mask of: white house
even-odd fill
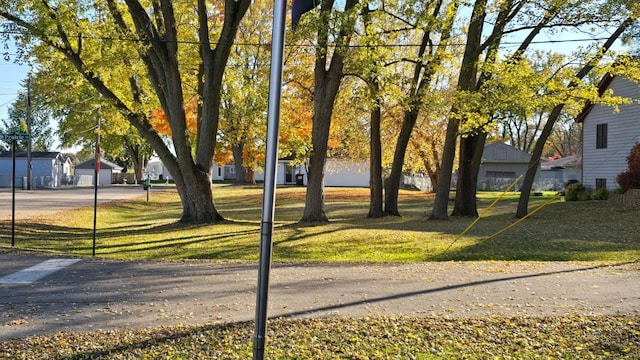
[[[94,179],[95,175],[95,159],[89,159],[75,166],[74,174],[77,178],[77,184],[86,186],[91,185],[95,185]],[[98,185],[111,185],[114,181],[114,175],[122,172],[122,168],[116,164],[100,158],[100,168],[98,176]]]
[[[369,164],[365,162],[343,159],[327,159],[325,167],[325,174],[324,185],[328,187],[369,187]],[[294,164],[293,159],[289,158],[280,158],[277,164],[277,172],[276,185],[293,185],[306,186],[308,181],[307,169],[305,164]],[[235,179],[235,173],[231,174],[227,172],[233,170],[233,165],[226,165],[222,173],[225,179]],[[255,173],[255,181],[264,181],[264,172],[260,171]]]
[[[331,158],[326,160],[324,185],[328,187],[370,187],[370,164],[365,161],[360,161],[344,159],[333,159]]]
[[[42,152],[34,151],[31,153],[32,185],[35,187],[58,187],[63,183],[63,179],[70,175],[70,160],[62,155],[60,152]],[[13,170],[13,152],[0,152],[0,187],[10,187],[12,182],[11,177]],[[16,187],[25,187],[28,174],[27,167],[28,165],[27,152],[16,152],[15,156],[16,162],[15,183]]]
[[[582,158],[578,154],[542,162],[541,167],[541,177],[545,179],[550,179],[554,178],[564,184],[571,180],[581,181],[582,173]]]
[[[640,139],[640,84],[628,80],[623,77],[606,74],[598,85],[601,95],[605,90],[612,89],[614,95],[632,99],[633,103],[619,106],[619,112],[615,112],[612,107],[601,105],[587,104],[581,114],[575,120],[583,125],[582,183],[589,189],[606,188],[612,190],[619,187],[616,180],[618,174],[627,170],[628,165],[626,159],[631,149]]]
[[[276,185],[307,185],[307,173],[305,164],[294,164],[292,158],[280,158],[277,163]],[[264,171],[257,171],[254,176],[256,181],[264,181]],[[235,169],[232,164],[225,166],[225,171],[229,170],[229,167],[233,172],[233,179],[235,179]]]

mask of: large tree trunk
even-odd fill
[[[238,185],[245,184],[246,170],[243,164],[243,153],[244,145],[241,141],[241,143],[232,145],[232,151],[234,162],[234,167],[236,178],[234,183]]]
[[[478,174],[484,146],[486,139],[486,132],[480,134],[471,136],[461,139],[460,144],[460,157],[455,202],[452,216],[478,217],[476,195]]]
[[[448,206],[450,187],[453,174],[453,168],[455,157],[457,140],[460,124],[459,116],[450,116],[448,121],[442,158],[442,163],[440,167],[440,176],[436,190],[436,195],[430,219],[435,220],[444,220],[448,219]],[[486,13],[487,0],[476,0],[474,6],[468,32],[467,41],[459,75],[457,89],[464,91],[472,90],[475,86],[477,77],[477,62],[481,53],[480,46],[483,26]],[[451,113],[455,114],[456,110],[454,106]]]
[[[445,137],[445,143],[442,154],[442,160],[440,168],[440,174],[436,188],[436,194],[433,207],[429,219],[434,220],[444,220],[448,219],[448,207],[451,184],[453,173],[453,166],[455,158],[459,124],[459,120],[455,117],[451,116],[448,121],[447,129]]]
[[[182,216],[179,222],[188,223],[210,223],[223,221],[224,219],[218,212],[215,206],[212,195],[211,186],[211,178],[209,173],[201,170],[194,166],[191,172],[185,176],[180,176],[180,182],[176,181],[176,186],[181,199],[183,210]]]
[[[256,183],[255,176],[255,172],[253,169],[249,168],[250,169],[246,169],[245,176],[245,183],[251,185],[255,185]]]
[[[392,167],[390,175],[386,185],[385,194],[385,213],[389,215],[400,216],[398,209],[398,199],[405,154],[412,132],[417,120],[418,114],[418,110],[416,109],[413,111],[409,111],[405,112],[403,123],[396,145]]]
[[[427,160],[425,160],[425,166],[432,185],[432,189],[434,189],[438,186],[438,182],[440,171],[440,160],[438,144],[437,139],[433,138],[431,143],[431,147],[433,162],[433,164]],[[425,156],[425,159],[429,159],[429,158]]]
[[[380,73],[376,70],[371,73],[366,79],[369,91],[369,95],[373,100],[373,104],[370,110],[370,145],[369,180],[370,196],[368,218],[382,218],[385,214],[383,208],[383,194],[382,163],[381,123],[382,117],[380,93],[380,84],[379,79]],[[371,18],[370,16],[371,10],[368,4],[363,10],[363,18],[364,26],[368,29],[371,25]]]
[[[402,127],[396,145],[391,173],[386,186],[385,197],[385,213],[392,215],[399,216],[398,203],[398,195],[406,150],[411,134],[416,123],[420,107],[424,100],[424,94],[431,82],[433,76],[443,60],[451,34],[459,5],[458,1],[452,1],[447,7],[447,15],[443,22],[439,45],[434,49],[430,30],[423,34],[422,42],[416,58],[429,58],[425,56],[428,50],[433,57],[429,60],[416,63],[412,81],[412,89],[409,98],[409,107],[405,113]],[[439,16],[443,1],[438,1],[435,5],[433,15],[435,19]]]
[[[100,22],[104,26],[117,37],[136,38],[136,56],[144,64],[146,75],[141,71],[130,77],[131,97],[123,98],[126,91],[116,91],[87,65],[81,45],[81,38],[75,25],[68,29],[57,17],[55,9],[48,9],[42,14],[33,13],[35,20],[41,14],[56,33],[52,34],[35,23],[31,24],[15,16],[3,13],[4,17],[26,28],[43,43],[60,52],[111,106],[119,110],[152,146],[173,177],[183,205],[182,222],[215,222],[221,220],[212,200],[210,174],[218,127],[221,81],[239,24],[250,4],[251,0],[225,0],[223,24],[212,25],[220,20],[211,21],[208,1],[197,0],[194,15],[198,23],[197,32],[201,64],[198,76],[200,83],[197,87],[199,104],[197,130],[189,129],[186,122],[185,107],[186,101],[182,90],[192,87],[182,81],[179,47],[185,46],[178,32],[178,21],[183,12],[176,14],[172,1],[141,2],[137,0],[106,0],[108,11],[102,14],[111,18]],[[151,125],[142,99],[154,96],[143,93],[153,91],[165,114],[171,129],[174,155]],[[152,89],[142,89],[137,80],[140,76],[148,78]],[[130,61],[126,58],[121,65],[131,65]],[[79,42],[66,41],[77,36]],[[195,160],[193,141],[190,137],[195,137]],[[217,39],[211,40],[212,33],[217,35]],[[67,39],[60,42],[54,39]],[[44,4],[43,9],[50,5]],[[70,19],[69,24],[75,23]]]
[[[215,206],[211,191],[211,171],[219,118],[221,84],[224,72],[239,23],[250,5],[249,0],[225,0],[224,13],[224,21],[216,47],[211,49],[209,21],[206,1],[197,0],[197,14],[199,23],[198,34],[200,42],[200,55],[202,64],[199,68],[198,78],[203,84],[199,88],[198,126],[195,135],[195,158],[193,150],[192,130],[187,127],[182,77],[178,60],[178,37],[175,14],[171,2],[162,1],[159,8],[154,6],[156,13],[153,19],[136,0],[126,0],[129,12],[132,17],[136,30],[142,39],[148,39],[149,49],[141,50],[140,55],[145,64],[151,81],[171,128],[175,157],[147,122],[133,124],[148,140],[173,177],[182,202],[183,210],[181,222],[215,223],[223,220]],[[121,28],[128,29],[128,25],[119,17],[119,9],[112,2],[110,7]],[[154,26],[162,27],[160,32]]]
[[[338,39],[338,43],[331,57],[330,65],[327,69],[329,43],[329,28],[322,25],[318,31],[318,45],[316,49],[316,57],[314,69],[314,82],[315,86],[314,99],[314,111],[312,129],[312,149],[309,161],[308,178],[305,205],[301,222],[329,222],[324,210],[324,167],[326,162],[329,134],[332,112],[343,74],[344,64],[344,53],[341,45],[348,45],[356,22],[345,19],[340,26],[340,35]],[[321,16],[326,16],[331,10],[335,1],[331,0],[321,2]],[[352,11],[359,0],[346,0],[345,13]]]
[[[431,156],[429,156],[428,151],[422,148],[419,142],[423,139],[411,139],[410,144],[413,148],[423,160],[423,165],[426,171],[430,181],[432,189],[436,189],[440,171],[439,167],[440,165],[440,157],[438,143],[434,136],[430,141],[429,148],[430,146]],[[427,136],[423,135],[423,137],[428,138]]]
[[[384,216],[383,205],[383,193],[382,170],[382,154],[381,135],[380,131],[381,125],[381,111],[379,102],[376,102],[373,109],[371,110],[370,129],[370,203],[368,217],[371,218],[379,218]]]
[[[335,93],[323,102],[319,101],[317,93],[314,102],[315,111],[313,119],[312,132],[312,143],[313,149],[311,153],[309,161],[307,187],[304,212],[301,222],[329,222],[324,209],[324,169],[326,161],[327,153],[328,140],[333,102],[337,94],[337,86],[335,86]]]
[[[134,176],[134,183],[137,184],[142,178],[145,167],[146,169],[147,161],[145,156],[144,159],[139,147],[134,145],[127,142],[125,146],[128,154],[133,164]]]

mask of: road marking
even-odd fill
[[[0,284],[28,284],[41,279],[51,274],[77,262],[82,261],[79,259],[51,259],[9,275],[0,278]]]

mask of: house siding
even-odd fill
[[[626,159],[632,146],[640,140],[640,105],[635,104],[621,105],[617,113],[610,106],[595,105],[583,120],[583,165],[582,181],[587,189],[596,189],[596,179],[606,179],[606,187],[611,190],[619,187],[616,181],[617,175],[627,169]],[[637,84],[620,77],[615,77],[608,87],[614,89],[614,95],[636,100],[640,99],[640,88]],[[597,149],[596,142],[597,126],[601,124],[607,124],[608,129],[607,148]]]
[[[526,172],[530,158],[529,154],[505,143],[495,142],[486,144],[483,151],[482,160],[478,175],[477,190],[503,190],[510,186],[515,179]]]
[[[61,185],[62,178],[68,173],[64,173],[64,164],[59,153],[47,153],[35,152],[31,162],[32,185],[36,188],[41,187],[57,187]],[[3,153],[4,157],[0,157],[0,187],[11,187],[12,183],[11,177],[13,169],[13,157],[11,153]],[[28,173],[28,162],[25,153],[20,153],[16,158],[15,167],[16,165],[15,182],[16,187],[23,187],[27,184],[25,183]]]
[[[89,159],[75,166],[74,174],[77,178],[77,186],[84,186],[95,185],[94,179],[95,175],[95,159]],[[114,163],[101,159],[100,162],[100,170],[98,176],[98,185],[108,185],[114,183],[114,174],[121,173],[122,168]]]
[[[369,164],[366,162],[361,162],[352,160],[338,159],[327,159],[325,170],[324,184],[328,187],[370,187],[370,177]]]

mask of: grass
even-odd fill
[[[625,262],[640,259],[640,242],[636,239],[640,230],[640,209],[627,209],[602,201],[565,202],[549,193],[531,198],[531,210],[544,206],[531,217],[505,230],[516,222],[514,216],[518,193],[507,193],[494,207],[486,209],[500,193],[478,193],[481,217],[473,227],[466,229],[475,220],[470,218],[452,218],[447,221],[428,221],[426,215],[432,206],[433,196],[419,191],[404,191],[400,193],[399,210],[403,216],[368,220],[368,189],[328,188],[326,192],[326,211],[331,221],[324,225],[298,223],[304,206],[304,188],[278,188],[277,197],[273,255],[275,261],[292,262],[401,262],[491,260],[578,261],[608,261]],[[180,201],[174,191],[158,191],[153,193],[149,203],[145,197],[131,201],[123,201],[100,206],[98,212],[97,255],[104,258],[161,260],[166,259],[257,260],[260,237],[261,187],[222,186],[214,189],[215,202],[228,221],[217,225],[181,225],[177,223],[181,213]],[[72,255],[90,255],[92,251],[93,207],[16,222],[16,247]],[[11,226],[6,220],[0,229],[0,243],[10,244]]]
[[[638,359],[640,355],[640,316],[591,317],[575,315],[543,318],[534,317],[466,319],[369,317],[360,319],[341,319],[277,320],[270,322],[268,337],[269,341],[265,354],[268,359]],[[251,323],[237,323],[202,326],[108,331],[77,334],[61,333],[22,340],[3,341],[4,356],[0,352],[0,359],[241,359],[251,359],[253,328]]]
[[[508,193],[488,211],[498,193],[479,193],[480,220],[468,230],[473,218],[452,218],[447,221],[428,221],[426,215],[432,206],[433,196],[417,191],[401,191],[399,205],[402,216],[368,220],[368,189],[330,189],[326,190],[326,210],[331,222],[323,225],[298,224],[304,204],[304,188],[282,188],[278,190],[274,237],[274,261],[291,262],[399,262],[493,260],[628,262],[640,260],[640,209],[627,209],[602,201],[565,202],[549,193],[531,198],[531,211],[543,205],[534,215],[512,227],[518,193]],[[269,324],[266,357],[273,359],[640,359],[640,315],[605,316],[572,314],[549,317],[436,318],[432,317],[399,318],[375,317],[348,319],[273,320]],[[215,203],[228,221],[222,224],[201,226],[176,224],[181,212],[178,196],[172,191],[153,191],[150,203],[144,198],[101,205],[98,210],[97,255],[102,258],[161,260],[178,259],[257,260],[260,237],[261,188],[225,186],[214,188]],[[228,323],[203,326],[184,326],[74,333],[59,333],[0,342],[0,359],[247,359],[251,357],[252,323]],[[70,255],[91,255],[93,208],[86,208],[17,222],[16,248]],[[0,252],[10,244],[12,226],[6,221],[1,223]]]

